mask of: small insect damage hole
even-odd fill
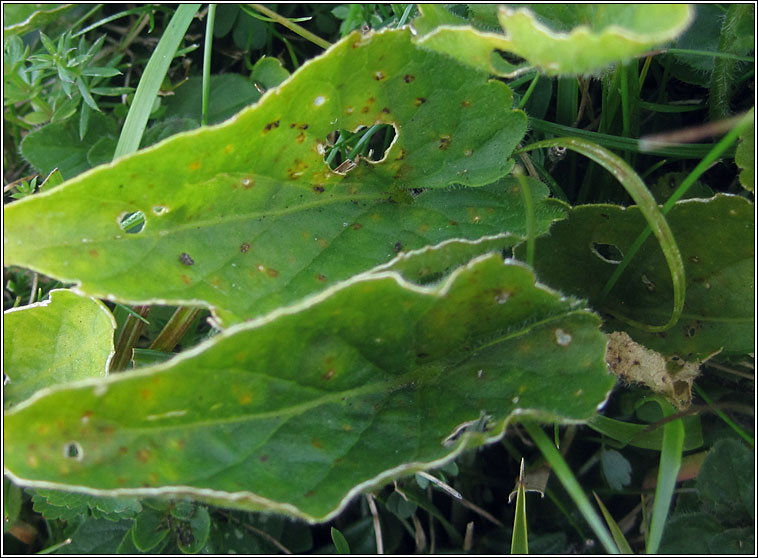
[[[142,231],[146,223],[146,219],[145,215],[141,210],[136,212],[121,214],[117,219],[118,223],[122,230],[129,234],[135,234]]]
[[[613,264],[620,264],[624,256],[617,246],[610,244],[592,242],[590,247],[593,254],[605,262]]]
[[[79,443],[74,441],[71,441],[64,444],[63,449],[63,454],[64,458],[71,459],[78,461],[82,460],[84,455],[82,447]]]
[[[327,135],[327,146],[324,153],[324,162],[335,172],[344,175],[358,166],[360,160],[364,159],[373,162],[382,161],[397,135],[395,127],[390,124],[376,124],[368,128],[361,125],[354,133],[346,130],[336,130]]]

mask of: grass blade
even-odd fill
[[[206,126],[208,122],[208,111],[210,88],[210,74],[211,58],[213,39],[213,31],[215,22],[216,4],[210,4],[208,10],[206,25],[206,31],[203,58],[203,71],[202,94],[201,125]]]
[[[592,492],[610,529],[613,537],[622,554],[634,554],[623,533],[596,493]]]
[[[525,428],[548,462],[575,503],[585,519],[607,551],[613,554],[618,554],[619,550],[600,517],[594,509],[578,482],[563,458],[539,425],[527,420],[522,423]]]
[[[511,545],[511,554],[528,554],[528,543],[527,522],[525,506],[524,461],[522,457],[519,478],[517,485],[516,507]]]
[[[162,82],[177,50],[193,18],[200,6],[199,4],[182,4],[177,9],[160,40],[147,65],[137,88],[134,99],[126,118],[114,155],[114,159],[135,152],[138,148],[148,121],[153,104]]]
[[[636,321],[614,312],[615,317],[642,330],[653,332],[665,331],[677,323],[682,313],[685,295],[685,279],[683,262],[673,235],[654,198],[635,171],[622,159],[599,145],[580,138],[567,137],[540,141],[515,151],[515,154],[540,148],[562,146],[583,154],[613,174],[622,184],[639,208],[658,240],[671,273],[674,297],[672,315],[668,322],[660,326],[653,326]]]
[[[679,471],[681,465],[684,434],[684,428],[680,418],[665,424],[664,429],[663,441],[654,503],[646,550],[647,554],[656,554],[661,541]],[[664,416],[668,416],[674,413],[673,407],[662,399],[655,398],[663,410]]]

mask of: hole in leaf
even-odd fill
[[[624,255],[618,248],[618,247],[612,244],[608,244],[592,242],[591,245],[591,251],[599,258],[608,263],[619,264],[623,259]]]
[[[73,459],[80,462],[83,458],[83,450],[81,446],[78,442],[73,441],[64,444],[63,453],[64,457],[69,459]]]
[[[143,229],[146,221],[145,214],[141,211],[124,214],[118,218],[119,226],[128,234],[135,234],[141,232]]]
[[[340,174],[345,174],[356,167],[360,159],[365,159],[376,162],[382,160],[397,134],[393,124],[375,124],[369,128],[361,127],[354,132],[343,130],[336,130],[327,135],[327,146],[324,156],[324,160],[331,169]]]

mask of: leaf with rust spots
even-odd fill
[[[503,261],[496,239],[484,241],[449,241],[438,246],[399,255],[393,261],[268,316],[233,326],[190,351],[158,366],[55,390],[18,405],[5,416],[5,466],[9,476],[24,485],[52,483],[76,491],[146,497],[187,497],[225,507],[271,510],[317,522],[331,519],[359,493],[381,487],[389,481],[448,463],[467,449],[498,441],[513,418],[528,416],[547,421],[583,421],[593,416],[615,382],[604,361],[606,338],[599,330],[600,319],[577,301],[540,285],[529,267],[511,260]],[[73,443],[77,449],[75,457],[61,451]],[[80,419],[89,410],[87,425]]]
[[[353,33],[305,64],[279,87],[272,88],[255,104],[220,125],[190,131],[79,176],[54,189],[5,206],[5,264],[25,266],[76,285],[83,293],[128,303],[194,305],[210,308],[224,326],[266,313],[392,259],[397,241],[407,251],[455,237],[472,239],[505,232],[523,236],[526,219],[521,199],[511,191],[512,180],[503,178],[514,165],[510,155],[526,131],[526,114],[513,108],[512,90],[485,73],[414,45],[409,28],[368,34]],[[325,162],[326,137],[336,129],[355,130],[375,124],[391,124],[397,133],[382,162],[363,162],[346,174],[333,172]],[[534,182],[538,234],[562,214],[560,208],[544,203],[548,190]],[[449,228],[449,220],[463,222],[462,204],[493,208],[493,214],[467,227]],[[147,217],[142,230],[127,235],[118,224],[124,215],[141,212]],[[384,218],[357,231],[347,225],[365,222],[370,213]],[[273,278],[251,272],[258,263],[279,273]],[[428,190],[416,198],[406,192],[421,188]],[[88,255],[94,243],[99,257]],[[93,203],[93,192],[104,204]],[[453,184],[468,187],[448,191]]]

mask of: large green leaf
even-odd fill
[[[647,333],[613,319],[608,320],[608,331],[623,329],[638,342],[667,356],[677,355],[688,360],[703,359],[722,349],[725,353],[742,354],[752,351],[754,335],[754,205],[744,198],[720,194],[708,200],[695,199],[678,202],[666,216],[684,261],[687,293],[682,318],[672,329],[661,333]],[[586,297],[594,308],[611,313],[618,312],[644,323],[660,323],[671,305],[672,293],[670,275],[657,242],[651,238],[647,239],[604,302],[599,298],[602,288],[638,234],[646,225],[636,206],[625,208],[611,205],[587,205],[572,209],[567,220],[554,224],[549,236],[537,239],[535,267],[541,280],[574,296]]]
[[[308,62],[279,87],[271,90],[255,105],[221,125],[185,133],[76,178],[54,190],[5,207],[5,262],[34,268],[52,276],[80,283],[79,288],[90,295],[130,302],[208,305],[229,322],[258,315],[389,260],[397,252],[456,237],[473,238],[504,232],[523,232],[525,220],[517,184],[510,179],[486,188],[439,190],[452,184],[484,186],[505,175],[514,164],[508,157],[523,135],[526,123],[524,112],[512,110],[512,93],[503,83],[487,80],[487,75],[412,45],[408,29],[371,35],[351,34],[318,59]],[[330,171],[323,158],[329,132],[339,129],[353,130],[376,123],[393,123],[398,133],[382,162],[362,162],[346,175]],[[119,225],[120,218],[141,210],[148,220],[139,234],[126,234]],[[561,211],[538,204],[542,231]],[[415,197],[407,189],[434,188]]]
[[[606,340],[598,329],[600,320],[574,300],[536,284],[531,269],[493,253],[476,258],[431,288],[409,283],[395,272],[379,270],[358,276],[291,307],[233,327],[163,365],[74,386],[47,389],[5,415],[5,467],[21,483],[118,496],[182,495],[228,507],[266,508],[312,520],[332,518],[356,494],[394,478],[446,463],[466,448],[499,439],[507,423],[519,415],[568,422],[589,419],[615,382],[604,364]],[[461,433],[461,427],[483,415],[489,416],[489,431]]]
[[[653,47],[675,38],[687,28],[693,17],[692,8],[686,5],[628,4],[539,5],[534,3],[529,9],[521,8],[515,10],[504,6],[499,9],[498,20],[506,34],[501,34],[478,31],[471,27],[451,25],[448,20],[435,14],[433,19],[422,10],[421,28],[426,30],[437,22],[446,22],[418,40],[421,46],[443,53],[479,68],[498,73],[500,62],[493,54],[494,50],[508,51],[516,54],[549,75],[583,74],[598,71],[613,63],[642,55]]]
[[[50,292],[50,299],[33,305],[9,310],[4,313],[4,372],[9,383],[4,388],[4,407],[10,407],[32,395],[35,391],[48,386],[90,378],[104,377],[107,373],[109,363],[114,351],[113,334],[116,324],[111,312],[99,301],[76,294],[68,290],[58,289]]]

